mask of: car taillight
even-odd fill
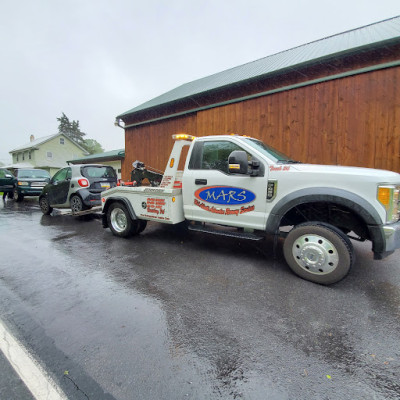
[[[82,178],[78,180],[78,184],[82,187],[88,187],[89,185],[89,181],[87,179],[83,178]]]

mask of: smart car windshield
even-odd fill
[[[50,178],[50,173],[44,170],[30,169],[22,169],[17,171],[17,174],[18,178],[26,178],[43,179]]]
[[[81,174],[87,178],[116,178],[116,174],[114,168],[113,168],[109,166],[86,166],[81,168]]]
[[[245,138],[244,141],[252,147],[259,151],[275,162],[280,163],[298,163],[298,161],[293,160],[284,154],[270,146],[269,146],[262,142],[256,139],[250,138]]]

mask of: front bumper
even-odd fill
[[[385,235],[386,245],[386,251],[395,251],[395,250],[400,248],[400,221],[397,222],[393,224],[383,226],[383,230]]]
[[[13,192],[14,188],[14,186],[12,185],[6,185],[0,188],[0,192],[9,193],[9,192]]]
[[[393,253],[395,250],[400,248],[400,219],[397,223],[389,224],[379,226],[375,226],[371,233],[375,232],[374,237],[379,240],[374,241],[373,252],[374,250],[374,259],[381,260]]]
[[[21,187],[19,187],[17,188],[17,189],[19,193],[25,196],[39,196],[42,192],[42,188]]]

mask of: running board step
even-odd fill
[[[188,228],[189,230],[194,231],[211,234],[223,236],[249,240],[258,241],[263,239],[265,237],[248,232],[238,232],[223,230],[215,229],[201,225],[189,225]]]

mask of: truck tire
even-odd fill
[[[344,278],[349,272],[354,262],[354,254],[353,247],[349,239],[345,234],[335,227],[328,224],[316,222],[309,222],[300,224],[292,229],[286,238],[283,246],[284,256],[289,266],[295,274],[309,281],[321,284],[327,285],[335,283]]]
[[[107,212],[107,219],[108,225],[115,236],[117,236],[126,238],[138,233],[138,220],[132,220],[129,213],[127,209],[123,204],[117,202],[112,204],[111,204]]]

